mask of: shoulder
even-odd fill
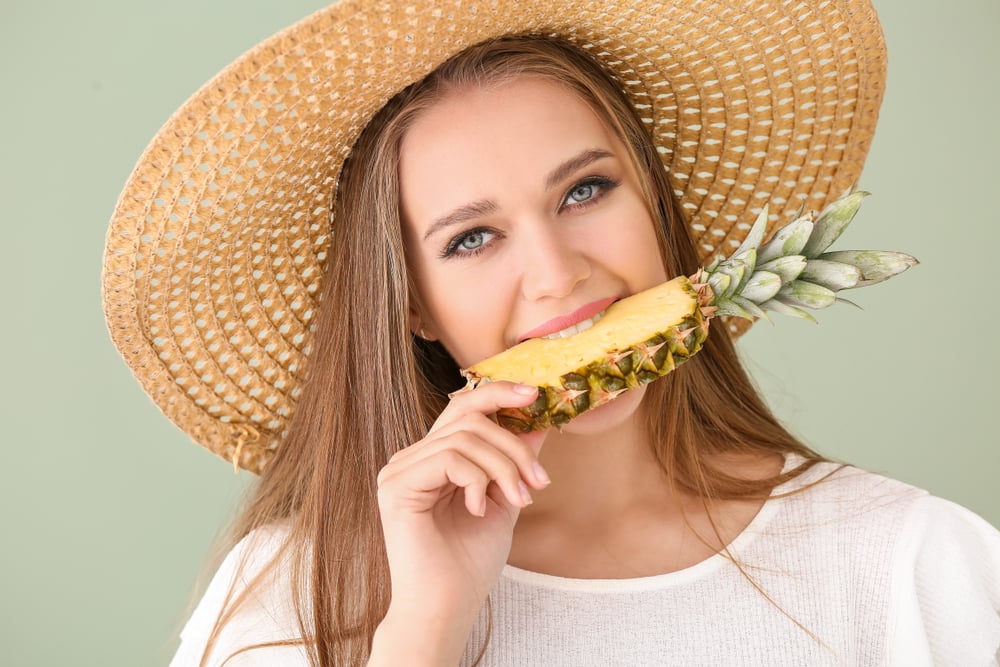
[[[988,564],[997,565],[996,558],[1000,557],[1000,531],[976,513],[954,502],[928,494],[914,502],[907,515],[902,531],[907,553],[921,557],[925,560],[968,552],[981,553]]]
[[[876,547],[887,549],[891,547],[908,515],[930,494],[925,490],[889,477],[852,466],[830,462],[818,462],[788,482],[775,489],[773,499],[778,519],[772,526],[811,536],[846,543],[853,542],[862,552]],[[794,468],[802,462],[793,458],[788,463],[787,468]]]
[[[902,525],[893,563],[891,647],[903,664],[939,664],[950,665],[985,664],[990,661],[1000,661],[1000,532],[981,517],[964,507],[944,499],[928,495],[914,504]],[[926,656],[926,661],[917,660],[917,656]]]
[[[884,475],[848,465],[824,462],[818,464],[776,491],[775,497],[786,496],[795,512],[809,515],[818,520],[841,520],[846,523],[870,524],[882,528],[892,527],[889,536],[901,551],[921,545],[926,548],[936,544],[942,538],[951,537],[947,542],[956,546],[995,546],[995,541],[1000,538],[1000,531],[974,512],[956,503],[934,495],[919,487]]]
[[[977,554],[995,568],[1000,546],[1000,532],[983,518],[961,505],[933,495],[924,489],[883,475],[851,466],[832,463],[820,463],[776,490],[775,495],[783,505],[781,513],[792,516],[779,523],[800,528],[808,526],[831,529],[846,538],[865,539],[870,546],[882,545],[897,563],[909,558],[914,565],[931,562],[935,559]]]
[[[300,639],[301,635],[292,589],[293,569],[289,549],[290,529],[284,525],[272,525],[251,531],[231,549],[215,573],[198,604],[180,633],[181,643],[170,667],[182,667],[199,664],[211,641],[209,666],[224,663],[229,666],[267,664],[299,664],[297,658],[304,654],[298,646],[279,646],[264,650],[252,650],[240,653],[238,659],[226,661],[227,657],[254,645]],[[226,619],[213,641],[212,634],[220,618]]]
[[[886,619],[886,651],[891,664],[926,665],[996,664],[1000,657],[1000,531],[971,510],[912,485],[854,467],[822,463],[789,484],[792,494],[785,498],[784,520],[777,523],[810,536],[815,560],[829,564],[837,563],[850,571],[849,580],[855,588],[854,595],[864,599],[866,612]]]
[[[871,508],[871,502],[876,501],[875,508],[894,506],[899,503],[908,504],[918,498],[929,495],[926,490],[884,475],[846,464],[831,462],[818,462],[798,477],[777,490],[777,496],[786,493],[791,495],[805,490],[810,502],[825,504],[858,504]],[[793,467],[798,462],[793,457],[787,466]]]

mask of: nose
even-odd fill
[[[551,221],[547,221],[543,224],[533,225],[530,233],[524,235],[521,251],[522,279],[522,292],[527,300],[538,300],[546,298],[562,298],[572,293],[576,286],[588,278],[591,272],[591,263],[583,249],[574,246],[571,236]]]

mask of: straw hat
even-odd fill
[[[310,16],[252,49],[197,91],[163,126],[140,158],[118,201],[108,230],[103,278],[105,316],[114,342],[144,388],[166,415],[197,442],[244,469],[260,473],[286,429],[307,367],[335,183],[346,155],[369,119],[389,98],[465,47],[508,33],[558,34],[597,55],[614,69],[650,128],[705,261],[736,247],[764,201],[769,201],[773,223],[804,207],[818,209],[857,181],[872,137],[885,82],[885,47],[875,12],[865,0],[666,0],[550,0],[510,1],[414,0],[404,3],[344,0]]]

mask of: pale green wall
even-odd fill
[[[0,568],[0,662],[11,665],[164,665],[204,556],[248,479],[189,443],[145,398],[108,342],[100,310],[99,271],[106,220],[134,161],[159,124],[201,83],[251,44],[322,5],[322,0],[170,0],[99,0],[89,3],[4,0],[0,4],[0,239],[0,278],[8,296],[0,328],[4,357],[0,386],[5,466],[0,491],[0,523],[5,529]],[[993,204],[998,186],[1000,41],[1000,5],[994,0],[878,0],[890,46],[890,76],[882,119],[862,186],[874,192],[844,242],[851,246],[895,248],[915,253],[924,264],[896,281],[856,296],[865,312],[844,308],[824,313],[820,327],[783,319],[776,327],[758,326],[742,344],[746,355],[777,411],[807,440],[826,453],[891,474],[960,502],[1000,525],[1000,498],[995,491],[1000,459],[997,434],[998,322],[992,252],[1000,246],[1000,228]]]

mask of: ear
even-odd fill
[[[415,308],[411,307],[408,314],[410,331],[415,335],[427,341],[435,342],[438,338],[434,331],[434,328],[427,323],[425,319]]]

